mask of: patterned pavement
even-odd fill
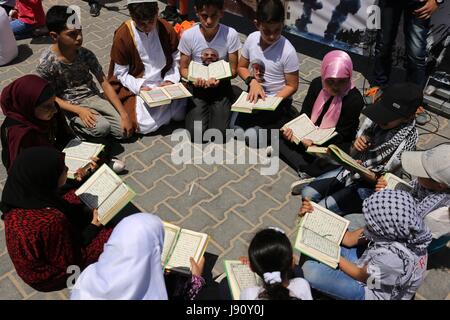
[[[246,253],[249,242],[256,231],[267,226],[276,226],[285,230],[292,240],[300,198],[290,196],[289,185],[297,179],[295,172],[280,161],[277,174],[265,176],[260,174],[260,170],[268,164],[237,164],[237,159],[243,152],[246,157],[255,156],[255,151],[245,147],[232,151],[221,146],[221,153],[236,164],[212,165],[198,163],[177,165],[171,160],[172,147],[178,142],[171,140],[172,125],[155,134],[139,137],[134,143],[124,143],[117,147],[118,156],[126,162],[128,173],[122,176],[137,194],[132,204],[144,212],[156,212],[162,219],[189,229],[208,233],[212,238],[206,251],[219,256],[213,271],[215,275],[223,272],[223,259],[235,259]],[[81,9],[84,40],[84,46],[95,52],[106,73],[108,66],[113,32],[128,16],[124,0],[107,2],[104,6],[99,17],[93,18],[89,16],[87,3],[79,0],[69,1],[48,0],[43,3],[46,9],[55,4],[78,4]],[[17,275],[6,251],[4,225],[0,220],[0,299],[68,299],[68,290],[49,293],[37,292],[25,284]],[[417,294],[415,299],[450,299],[450,247],[429,258],[429,269],[424,283]],[[0,90],[16,78],[27,73],[34,73],[37,62],[42,52],[50,43],[48,38],[18,41],[20,56],[11,64],[0,68]],[[450,127],[447,119],[433,116],[432,121],[421,132],[419,149],[424,149],[438,144],[450,137]],[[320,75],[320,60],[299,53],[301,75],[303,79],[311,80]],[[299,109],[308,85],[302,80],[295,96],[295,106]],[[364,77],[355,71],[354,80],[358,88],[363,88]],[[0,188],[2,189],[7,175],[0,165]],[[189,145],[194,153],[201,151],[202,145]],[[434,130],[438,125],[440,136],[427,132]],[[235,85],[242,86],[242,80],[233,80]]]

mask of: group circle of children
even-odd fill
[[[350,55],[336,49],[323,56],[320,76],[311,82],[301,110],[319,129],[335,128],[337,134],[323,146],[335,144],[372,172],[374,176],[364,176],[305,151],[315,143],[305,138],[296,145],[291,129],[280,128],[298,115],[292,106],[292,97],[299,87],[299,63],[295,47],[282,34],[285,11],[281,0],[260,0],[257,5],[255,25],[258,31],[251,33],[242,47],[236,30],[220,23],[224,7],[224,0],[195,0],[195,9],[200,23],[183,32],[181,39],[168,22],[158,17],[158,3],[150,0],[127,0],[131,19],[121,24],[114,34],[109,70],[106,76],[95,54],[84,47],[81,27],[66,24],[72,13],[66,6],[52,6],[46,14],[46,24],[53,43],[42,55],[35,75],[23,76],[5,87],[0,96],[1,107],[6,118],[1,127],[2,160],[8,172],[0,207],[5,226],[7,249],[18,275],[31,287],[40,291],[56,291],[67,287],[69,266],[78,266],[82,272],[76,280],[71,295],[71,299],[225,299],[230,297],[229,289],[203,274],[204,258],[197,262],[192,259],[190,278],[170,292],[160,264],[165,232],[161,221],[155,214],[137,213],[124,218],[114,226],[99,223],[97,210],[86,207],[74,193],[73,183],[68,183],[63,147],[74,137],[84,140],[105,142],[107,138],[126,139],[135,134],[150,134],[172,121],[185,121],[185,129],[194,137],[195,122],[201,121],[200,130],[238,128],[256,132],[261,129],[281,129],[280,157],[299,173],[300,181],[291,187],[293,194],[302,194],[301,216],[314,211],[311,201],[349,219],[351,223],[341,242],[341,256],[336,270],[311,258],[300,264],[295,260],[292,244],[282,229],[270,228],[259,231],[251,241],[247,257],[240,258],[263,281],[261,286],[242,290],[240,299],[310,300],[314,291],[336,299],[411,299],[422,282],[427,263],[427,249],[432,242],[448,238],[448,232],[436,231],[428,221],[438,210],[448,210],[450,203],[450,144],[443,144],[427,151],[415,151],[418,136],[414,115],[422,103],[422,88],[410,83],[394,84],[383,92],[383,96],[374,104],[365,108],[362,96],[352,81],[353,66]],[[151,107],[140,97],[140,92],[177,83],[188,77],[190,61],[206,64],[223,59],[230,64],[232,77],[240,76],[248,87],[248,100],[253,102],[268,97],[280,97],[283,101],[275,111],[256,111],[250,114],[231,113],[231,105],[236,98],[230,79],[194,79],[186,85],[193,98],[174,100],[162,106]],[[402,171],[416,177],[411,183],[411,191],[389,190],[383,175]],[[79,181],[84,180],[88,172],[80,168],[76,176]],[[92,169],[96,167],[105,159],[92,159]],[[359,120],[361,112],[367,117],[360,127]],[[94,82],[93,75],[101,85],[102,93]]]

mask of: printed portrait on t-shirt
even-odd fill
[[[219,55],[218,51],[212,48],[207,48],[201,51],[201,57],[203,65],[207,66],[210,64],[219,60]]]
[[[262,83],[266,80],[264,80],[265,70],[265,66],[264,62],[258,59],[252,60],[249,67],[251,75],[260,83]]]

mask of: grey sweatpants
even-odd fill
[[[96,95],[83,100],[80,104],[82,106],[86,106],[93,110],[96,114],[96,125],[92,128],[87,128],[79,116],[75,114],[71,114],[68,116],[70,125],[76,133],[87,135],[98,138],[102,138],[107,136],[110,134],[117,139],[124,139],[124,134],[121,125],[121,119],[119,114],[112,104],[108,100]]]

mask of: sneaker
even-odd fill
[[[125,163],[120,160],[116,158],[112,158],[110,162],[109,161],[109,166],[111,167],[114,172],[118,174],[124,171],[125,169]]]
[[[99,3],[98,2],[94,2],[89,5],[90,7],[90,14],[92,17],[96,17],[99,16],[101,8]]]
[[[365,104],[370,105],[368,104],[373,104],[381,97],[382,93],[383,92],[381,88],[377,86],[375,86],[368,89],[364,92],[364,100]]]
[[[301,173],[300,178],[301,179],[291,184],[291,194],[294,195],[300,195],[304,187],[310,183],[311,182],[315,180],[315,178],[308,175],[304,173]]]

